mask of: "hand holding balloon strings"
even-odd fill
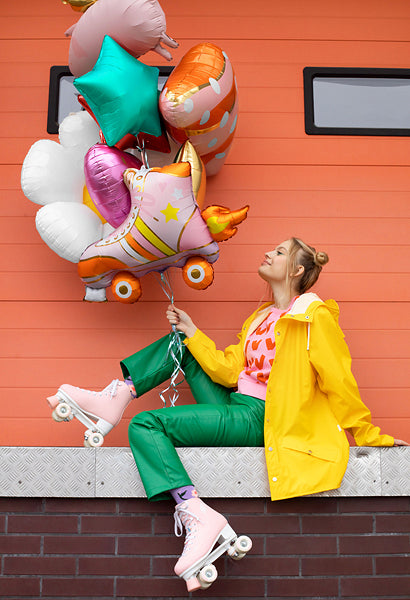
[[[177,400],[180,395],[176,387],[182,383],[183,379],[177,383],[176,381],[179,373],[181,373],[184,378],[185,374],[181,365],[183,351],[181,338],[182,332],[178,331],[175,324],[172,324],[172,330],[170,334],[170,338],[167,356],[171,355],[174,362],[174,369],[171,376],[169,386],[166,388],[159,394],[165,408],[166,406],[166,401],[165,394],[168,394],[169,401],[171,406],[175,406]],[[160,279],[161,287],[173,306],[173,293],[168,274],[167,272],[162,272],[160,275]]]

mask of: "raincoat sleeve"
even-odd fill
[[[236,387],[239,375],[244,366],[244,359],[242,342],[242,332],[238,336],[240,340],[238,344],[228,346],[224,351],[217,350],[215,344],[208,336],[198,329],[191,338],[186,338],[184,342],[191,353],[203,369],[213,381],[227,387]]]
[[[327,395],[330,406],[340,425],[351,433],[359,446],[394,446],[394,439],[391,435],[380,435],[380,428],[371,424],[371,413],[361,399],[356,381],[351,371],[351,356],[344,339],[344,334],[334,318],[325,307],[318,308],[311,326],[310,353],[310,359],[317,373],[318,383],[321,390]]]

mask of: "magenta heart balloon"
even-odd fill
[[[128,215],[131,207],[131,201],[129,191],[123,181],[123,172],[129,168],[141,169],[142,162],[132,154],[122,151],[115,147],[110,147],[105,144],[97,143],[89,149],[84,160],[84,166],[86,185],[89,193],[94,203],[107,222],[116,228],[120,226]]]

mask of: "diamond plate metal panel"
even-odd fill
[[[337,489],[312,495],[313,496],[333,497],[336,496],[381,496],[381,490],[380,448],[374,447],[351,447],[348,465],[340,487]]]
[[[269,496],[269,490],[264,459],[264,453],[262,448],[178,448],[177,451],[187,471],[197,487],[199,494],[205,497],[236,497]],[[130,450],[122,448],[101,448],[97,450],[96,465],[96,493],[98,497],[142,497],[146,496],[137,468]]]
[[[199,494],[204,497],[270,497],[264,452],[264,448],[220,448],[204,447],[202,448],[179,448],[178,453],[187,471],[194,482]]]
[[[410,448],[406,447],[394,447],[392,448],[381,448],[381,479],[382,495],[387,496],[393,496],[410,495]]]
[[[71,448],[23,447],[1,447],[0,452],[0,496],[51,497],[88,497],[95,495],[95,449]]]
[[[145,493],[130,448],[40,448],[2,447],[0,451],[0,496],[75,497],[144,497]],[[263,448],[207,448],[181,448],[177,450],[185,467],[195,483],[200,494],[205,497],[270,497]],[[384,496],[410,495],[410,447],[394,448],[356,448],[350,448],[350,458],[347,470],[340,488],[315,495],[324,496]]]
[[[99,448],[96,453],[96,497],[144,497],[146,496],[137,467],[130,449],[126,448]]]

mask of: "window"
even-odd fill
[[[306,134],[317,135],[365,135],[410,136],[410,69],[321,68],[307,67],[304,70],[305,127]]]
[[[79,94],[73,83],[74,77],[71,73],[68,66],[52,66],[50,70],[49,95],[47,123],[47,132],[50,134],[57,134],[59,126],[63,119],[71,112],[77,112],[83,109],[76,98]],[[159,66],[159,73],[158,89],[161,90],[174,67],[170,66]]]

